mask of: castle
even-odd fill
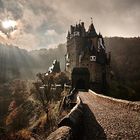
[[[91,22],[91,23],[88,30],[86,31],[84,24],[84,22],[80,22],[80,23],[75,25],[75,26],[70,25],[70,30],[68,31],[67,40],[67,52],[65,56],[66,66],[65,64],[65,69],[66,73],[70,76],[72,72],[73,68],[77,67],[84,68],[88,68],[90,75],[90,88],[94,89],[96,91],[101,92],[99,91],[104,92],[104,90],[106,90],[108,79],[108,69],[110,62],[110,53],[108,54],[106,53],[106,49],[105,45],[104,40],[101,34],[97,34],[93,24],[93,22]]]

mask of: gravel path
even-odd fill
[[[83,134],[84,136],[83,140],[106,140],[104,139],[111,140],[140,140],[140,112],[138,111],[133,111],[132,109],[126,108],[118,104],[112,103],[109,102],[111,101],[101,99],[97,97],[91,93],[87,92],[80,92],[78,95],[82,100],[85,105],[84,120],[85,127],[84,125],[85,130]]]

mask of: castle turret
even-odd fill
[[[70,38],[70,32],[68,30],[67,39],[68,41]]]
[[[85,37],[86,33],[85,27],[84,26],[84,22],[81,22],[81,36],[84,37]]]
[[[74,32],[74,26],[71,25],[70,30],[70,34],[73,34]]]

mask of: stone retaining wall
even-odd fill
[[[100,94],[98,94],[91,90],[89,90],[89,94],[90,92],[95,98],[101,102],[102,100],[102,102],[106,102],[110,104],[111,105],[112,104],[113,105],[122,106],[122,108],[126,108],[130,110],[140,112],[140,104],[136,102],[129,101],[120,99],[116,99],[112,97],[105,96]]]

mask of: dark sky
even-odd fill
[[[17,45],[22,48],[28,49],[28,50],[41,48],[48,47],[54,47],[58,44],[62,42],[62,43],[66,41],[66,34],[68,29],[71,24],[75,24],[81,20],[85,22],[87,29],[90,22],[90,18],[92,17],[97,32],[101,32],[104,36],[120,36],[129,37],[140,36],[140,0],[0,0],[0,22],[2,22],[5,18],[9,18],[13,20],[16,20],[18,24],[17,29],[14,33],[11,33],[11,37],[6,39],[8,42]],[[2,36],[2,32],[0,35]]]

